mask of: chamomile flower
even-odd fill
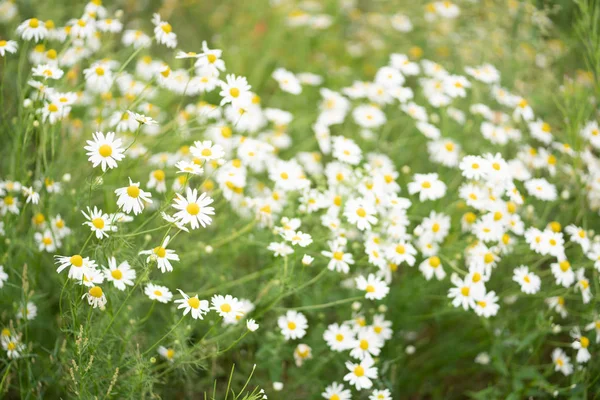
[[[348,273],[350,268],[349,265],[354,264],[354,260],[352,254],[345,252],[344,246],[337,242],[330,242],[330,251],[322,251],[321,254],[326,257],[330,258],[327,268],[332,271],[336,270],[335,271],[344,273]]]
[[[356,338],[350,345],[350,356],[361,360],[367,357],[374,356],[378,356],[384,343],[378,335],[377,335],[371,330],[365,327],[358,330]]]
[[[408,189],[410,194],[413,195],[419,193],[419,201],[435,200],[444,196],[446,192],[446,184],[439,179],[437,173],[430,173],[428,174],[415,174],[414,181],[408,184]]]
[[[368,389],[372,387],[372,380],[378,378],[378,371],[376,367],[374,367],[374,361],[371,356],[367,356],[358,363],[346,362],[346,367],[350,372],[344,376],[344,381],[348,381],[350,385],[355,386],[356,390]]]
[[[499,309],[498,301],[498,297],[493,290],[484,295],[477,298],[475,310],[476,314],[483,317],[488,318],[496,315]]]
[[[573,371],[573,367],[571,363],[570,359],[562,349],[556,348],[552,353],[552,360],[555,367],[555,371],[559,371],[566,376],[570,375]]]
[[[465,310],[468,310],[470,308],[474,309],[475,307],[474,291],[472,289],[472,283],[467,276],[464,280],[459,278],[456,274],[452,274],[451,279],[452,282],[455,287],[451,288],[448,293],[448,297],[452,299],[452,305],[455,307],[461,307]]]
[[[171,272],[173,268],[170,261],[179,261],[179,257],[174,250],[167,248],[170,240],[170,236],[167,236],[162,243],[162,244],[150,250],[145,250],[138,253],[141,255],[148,255],[146,262],[155,261],[157,262],[157,266],[163,273],[167,272]]]
[[[308,325],[306,317],[301,313],[293,310],[289,310],[286,314],[278,318],[277,323],[280,329],[282,334],[286,340],[295,339],[299,339],[305,336]]]
[[[174,215],[174,218],[178,219],[181,224],[184,225],[189,223],[194,230],[202,226],[203,228],[211,224],[212,219],[209,215],[214,215],[214,208],[208,206],[213,203],[213,199],[203,193],[199,197],[196,189],[190,189],[189,186],[186,190],[186,197],[176,193],[177,197],[174,201],[173,207],[178,210]]]
[[[51,230],[47,229],[43,233],[37,232],[34,234],[34,238],[38,244],[38,250],[40,251],[53,252],[61,246],[61,242],[56,238],[54,236]]]
[[[196,163],[182,160],[182,161],[177,162],[176,167],[180,170],[176,173],[185,173],[193,175],[201,175],[204,171],[204,169],[197,164]]]
[[[362,275],[356,278],[356,283],[357,289],[365,291],[365,298],[372,300],[380,300],[384,298],[389,292],[389,288],[386,283],[377,277],[373,274],[369,274],[367,278]]]
[[[204,161],[219,160],[223,158],[225,153],[222,147],[218,144],[214,144],[209,140],[200,142],[198,141],[194,142],[194,145],[190,147],[190,151],[194,157]]]
[[[391,393],[389,389],[385,389],[381,390],[377,389],[372,392],[373,393],[369,396],[369,400],[392,400]]]
[[[163,357],[166,360],[171,363],[173,363],[176,355],[175,351],[171,348],[167,348],[163,346],[159,346],[157,352],[158,350],[159,355]]]
[[[166,304],[170,302],[173,296],[172,292],[165,286],[157,285],[150,283],[145,287],[144,292],[151,300],[155,300],[160,302]]]
[[[517,282],[521,287],[521,291],[527,294],[535,294],[540,290],[541,282],[540,278],[532,272],[530,272],[527,266],[522,265],[514,269],[513,281]]]
[[[43,40],[48,34],[48,30],[43,22],[36,18],[31,18],[24,21],[17,27],[16,31],[19,36],[24,40],[29,41],[33,40],[37,42]]]
[[[214,295],[211,300],[211,309],[215,310],[225,321],[235,321],[243,316],[242,306],[241,302],[236,298],[235,298],[230,295],[223,296],[221,295]]]
[[[259,326],[254,319],[248,319],[246,322],[247,329],[252,332],[255,332],[259,327]]]
[[[344,210],[344,215],[350,223],[355,224],[359,230],[370,230],[372,225],[376,224],[378,220],[375,216],[375,208],[371,202],[364,199],[351,199],[346,204]]]
[[[152,203],[151,197],[151,193],[146,192],[139,187],[141,183],[133,183],[129,177],[129,186],[121,188],[115,190],[115,194],[118,196],[117,201],[117,206],[129,215],[132,210],[136,216],[141,213],[146,203]]]
[[[580,291],[582,296],[583,303],[585,304],[589,303],[592,297],[589,280],[585,276],[585,268],[579,268],[576,273],[576,289]]]
[[[298,344],[298,345],[294,351],[294,354],[293,354],[296,366],[299,367],[303,366],[304,361],[308,360],[312,358],[312,351],[311,347],[305,344]]]
[[[196,294],[193,298],[189,296],[179,289],[177,289],[183,298],[181,299],[175,300],[175,303],[179,303],[178,309],[184,309],[183,314],[184,316],[191,312],[192,319],[203,319],[203,316],[209,312],[209,302],[206,300],[200,300]]]
[[[93,286],[81,297],[86,299],[89,305],[94,308],[98,308],[103,309],[107,302],[107,299],[101,287],[97,286]]]
[[[578,326],[571,331],[571,336],[575,339],[572,344],[572,348],[577,350],[576,361],[579,363],[584,363],[588,362],[591,358],[591,354],[588,348],[590,344],[590,340],[585,336],[581,335],[581,333]]]
[[[324,392],[321,395],[327,400],[351,400],[351,390],[347,389],[343,385],[336,382],[335,382],[326,387]]]
[[[94,206],[93,210],[88,207],[86,212],[82,211],[82,213],[87,220],[83,225],[88,225],[97,238],[98,239],[102,239],[109,236],[107,232],[113,232],[117,231],[117,227],[113,223],[112,218],[101,210]]]
[[[55,262],[58,266],[57,273],[61,273],[65,269],[69,268],[68,273],[68,278],[70,279],[81,280],[88,269],[94,269],[97,267],[96,262],[92,260],[87,257],[83,258],[80,254],[76,254],[71,256],[55,256]]]
[[[565,287],[570,287],[574,282],[576,278],[570,263],[568,260],[565,259],[555,263],[553,263],[550,265],[552,273],[556,280],[556,285],[561,285]]]
[[[162,21],[160,15],[157,13],[153,14],[152,22],[155,26],[154,31],[157,42],[164,45],[169,48],[175,48],[177,45],[177,38],[176,34],[172,31],[172,27],[167,21]]]
[[[339,325],[336,323],[332,323],[334,324],[329,325],[323,334],[323,338],[326,342],[330,349],[333,351],[339,352],[347,350],[351,347],[354,339],[354,334],[348,325],[343,324]]]
[[[123,291],[126,289],[126,286],[133,286],[136,275],[136,271],[131,267],[127,261],[124,261],[117,265],[116,257],[112,257],[108,259],[108,268],[104,267],[104,274],[106,278],[109,282],[112,282],[117,289]]]
[[[419,269],[423,274],[427,280],[431,280],[431,278],[435,276],[437,280],[441,280],[445,278],[446,274],[444,270],[439,257],[437,256],[431,256],[423,261],[419,266]]]
[[[3,57],[8,53],[15,54],[17,51],[18,46],[16,41],[10,40],[0,40],[0,56]]]
[[[94,168],[101,164],[102,171],[118,167],[117,166],[117,162],[125,158],[124,152],[121,139],[115,139],[115,132],[109,132],[105,135],[101,132],[97,132],[93,134],[93,140],[88,140],[84,149],[87,150],[88,159],[92,164]]]
[[[221,81],[220,86],[221,86],[221,90],[219,94],[222,98],[221,102],[221,106],[230,103],[235,107],[238,108],[245,106],[251,99],[251,95],[250,91],[251,87],[248,83],[246,78],[241,76],[236,76],[233,74],[228,74],[225,81]]]
[[[15,359],[19,358],[21,354],[25,349],[25,344],[20,341],[20,336],[12,335],[8,337],[2,337],[1,343],[3,348],[7,353],[8,359]]]

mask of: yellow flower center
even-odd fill
[[[405,246],[401,244],[400,244],[396,246],[395,251],[399,254],[405,254]]]
[[[333,258],[339,261],[341,261],[343,258],[344,253],[339,251],[337,251],[333,253]]]
[[[12,351],[16,349],[16,345],[13,341],[9,342],[7,346],[7,350]]]
[[[364,208],[358,208],[356,212],[356,213],[359,217],[364,218],[366,216],[366,212]]]
[[[173,349],[169,348],[168,350],[167,348],[166,355],[168,359],[172,359],[173,358],[175,353]]]
[[[160,247],[160,246],[153,249],[154,254],[161,258],[164,258],[166,254],[166,250],[164,247]]]
[[[359,345],[362,350],[367,350],[369,348],[369,344],[367,340],[363,339],[361,340]]]
[[[117,280],[121,280],[123,276],[122,271],[118,269],[116,269],[111,271],[111,276],[115,279]]]
[[[46,245],[51,245],[52,243],[52,239],[49,237],[45,237],[42,239],[42,243]]]
[[[200,211],[200,208],[198,204],[194,203],[191,203],[187,205],[186,210],[189,214],[193,215],[197,215]]]
[[[83,258],[79,255],[72,255],[69,260],[71,265],[75,266],[76,267],[81,267],[83,264]]]
[[[431,183],[427,181],[426,181],[421,184],[422,188],[429,189],[427,188],[431,188]]]
[[[108,157],[112,155],[112,148],[111,146],[107,144],[104,144],[99,147],[99,154],[103,157]]]
[[[208,60],[211,64],[215,62],[216,60],[217,62],[217,56],[216,56],[213,54],[208,54],[207,57]]]
[[[372,285],[368,285],[366,288],[366,292],[368,293],[372,293],[375,292],[375,287]]]
[[[484,262],[487,264],[489,264],[493,262],[494,260],[494,256],[493,254],[488,252],[484,256]]]
[[[359,365],[357,365],[354,369],[354,374],[358,377],[363,377],[365,372],[363,367]]]
[[[334,197],[334,201],[333,201],[335,205],[339,207],[339,205],[340,207],[342,203],[342,199],[341,196],[337,195]]]
[[[33,28],[37,28],[39,25],[39,20],[36,18],[31,18],[29,22],[29,27]]]
[[[139,196],[140,192],[140,191],[139,187],[132,185],[127,188],[127,193],[129,197],[136,198]]]
[[[156,296],[160,296],[158,297],[162,296],[162,292],[158,290],[156,290],[152,293]]]
[[[172,26],[168,23],[163,23],[161,27],[164,32],[168,34],[172,32]]]
[[[436,268],[441,264],[440,258],[436,256],[431,256],[429,260],[429,263],[431,267]]]
[[[152,174],[154,178],[158,181],[163,181],[165,178],[165,172],[162,170],[154,170]]]
[[[232,308],[229,304],[226,303],[220,306],[221,311],[226,313],[230,312]]]
[[[470,291],[469,287],[465,287],[467,286],[461,288],[461,294],[466,297],[467,296],[469,296]]]
[[[335,337],[338,342],[339,342],[343,341],[344,337],[343,335],[338,333]]]
[[[92,220],[92,225],[98,229],[103,229],[105,225],[105,223],[103,219],[101,218],[96,218]]]
[[[289,330],[294,330],[296,329],[296,325],[295,322],[291,321],[287,324]]]
[[[240,94],[240,92],[238,88],[233,87],[233,88],[230,89],[229,92],[232,97],[237,98]]]
[[[196,297],[191,297],[193,298],[189,298],[187,302],[188,302],[188,304],[191,308],[198,309],[200,305],[200,300]]]
[[[105,72],[104,68],[100,67],[96,67],[95,69],[96,75],[101,76],[102,76],[106,73]]]
[[[581,345],[583,348],[587,348],[589,346],[589,342],[590,343],[588,338],[584,336],[581,336],[580,341]]]
[[[211,149],[207,148],[206,148],[201,151],[201,155],[205,157],[208,157],[212,155],[212,153]]]
[[[102,289],[98,286],[94,286],[89,290],[89,294],[94,297],[97,298],[101,298],[103,294],[103,293]]]
[[[436,233],[440,230],[440,225],[438,223],[434,223],[432,226],[432,230],[435,234]]]
[[[566,272],[570,269],[570,265],[569,261],[565,260],[563,262],[562,260],[559,264],[560,269],[564,272]]]

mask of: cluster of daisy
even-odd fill
[[[33,236],[39,252],[69,254],[55,255],[56,271],[86,290],[82,298],[92,307],[103,310],[109,301],[105,292],[110,283],[119,291],[133,291],[142,283],[148,299],[167,305],[174,299],[172,290],[156,281],[146,282],[152,272],[170,273],[187,255],[177,253],[175,239],[211,225],[220,199],[230,204],[229,212],[273,234],[265,248],[282,262],[286,277],[288,263],[299,259],[309,273],[316,268],[340,280],[340,293],[361,298],[352,315],[343,316],[344,308],[320,335],[331,352],[348,352],[345,375],[338,377],[357,391],[370,390],[370,399],[387,400],[392,396],[379,376],[379,354],[394,334],[390,317],[379,311],[367,325],[368,309],[382,310],[402,267],[426,281],[446,283],[448,303],[485,319],[498,315],[502,299],[508,309],[517,298],[499,295],[503,277],[511,277],[509,290],[530,298],[551,286],[553,294],[544,297],[551,311],[566,319],[570,315],[565,301],[578,291],[581,305],[573,305],[588,321],[571,329],[576,362],[582,366],[591,358],[589,331],[600,341],[600,321],[591,311],[591,272],[600,270],[600,238],[577,217],[562,224],[547,215],[556,200],[569,201],[576,190],[584,207],[600,210],[600,127],[592,120],[577,130],[582,146],[557,141],[559,130],[535,115],[527,100],[503,87],[499,70],[487,63],[452,73],[439,63],[397,52],[365,82],[357,80],[342,88],[325,87],[324,76],[277,67],[271,76],[281,91],[298,97],[311,90],[321,96],[311,121],[316,150],[295,151],[290,130],[296,116],[291,111],[266,106],[245,77],[227,72],[221,49],[211,49],[206,41],[197,52],[181,50],[174,28],[157,13],[152,17],[153,34],[125,27],[118,14],[113,15],[97,0],[87,3],[83,15],[58,28],[53,21],[30,18],[16,28],[32,66],[24,106],[36,123],[55,133],[65,128],[74,142],[81,136],[87,143],[79,147],[94,178],[89,182],[89,192],[111,180],[120,182],[92,201],[82,195],[81,210],[87,239],[78,253],[64,243],[81,231],[69,227],[60,215],[44,215],[45,206],[71,182],[70,174],[57,183],[49,176],[0,181],[0,234],[14,233],[15,223],[31,203]],[[228,295],[215,295],[209,300],[177,289],[181,297],[173,301],[184,315],[200,321],[213,310],[225,326],[245,321],[249,332],[259,327],[251,317],[255,303]],[[388,139],[403,139],[386,125],[399,117],[424,144],[411,150],[428,162],[416,172],[408,165],[398,168],[392,155],[406,148],[386,148]],[[144,234],[143,227],[155,218],[165,225],[146,232],[162,231],[158,238],[149,234],[142,250],[127,261],[113,245],[114,254],[89,250],[89,241],[101,244]],[[309,314],[292,309],[276,319],[285,341],[302,340],[309,330]],[[317,8],[291,12],[287,18],[288,25],[325,29],[333,22]],[[458,18],[461,9],[447,0],[426,5],[425,20]],[[449,126],[461,131],[473,128],[487,146],[477,154],[467,154],[472,146],[448,135]],[[125,63],[102,56],[103,40],[119,40],[132,55]],[[26,349],[14,329],[4,329],[0,342],[11,359]],[[559,347],[551,354],[556,370],[566,375],[573,372],[571,358]],[[290,356],[299,368],[314,356],[308,343],[298,343]],[[345,400],[353,393],[335,381],[324,389],[324,398]],[[394,29],[407,33],[413,28],[408,17],[398,14],[391,19]],[[29,301],[15,314],[19,320],[35,318],[37,307]],[[150,56],[153,45],[175,52],[173,60],[165,61]],[[0,56],[7,57],[19,51],[16,41],[0,41]],[[171,363],[177,361],[174,348],[158,347],[159,354]],[[472,90],[488,97],[490,105],[475,101]],[[0,266],[0,288],[11,278]],[[176,108],[161,105],[169,96],[177,98]],[[349,138],[352,128],[361,134]],[[82,122],[95,121],[93,129]]]

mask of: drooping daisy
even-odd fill
[[[571,331],[571,336],[575,339],[572,344],[572,348],[577,350],[576,361],[579,363],[584,363],[588,362],[591,358],[591,354],[588,348],[590,344],[590,340],[585,336],[581,335],[581,333],[578,326]]]
[[[144,292],[151,300],[155,300],[165,304],[170,302],[173,296],[171,292],[167,287],[154,284],[150,283],[145,287]]]
[[[295,363],[297,367],[301,367],[305,361],[312,358],[312,351],[311,347],[305,344],[298,344],[298,345],[294,351],[294,357]]]
[[[87,212],[81,211],[87,220],[83,225],[88,225],[92,231],[98,239],[102,239],[109,236],[107,232],[113,232],[117,231],[117,227],[113,225],[113,222],[109,215],[100,210],[95,205],[93,211],[88,207]]]
[[[98,308],[103,309],[107,302],[107,299],[101,288],[98,286],[93,286],[81,297],[87,299],[89,305],[90,305],[94,308]]]
[[[104,272],[105,276],[108,281],[113,283],[116,288],[122,291],[126,290],[126,286],[133,286],[134,282],[133,280],[136,278],[136,271],[131,267],[127,261],[124,261],[117,265],[116,257],[112,257],[108,259],[108,264],[109,268],[104,267]]]
[[[93,134],[93,140],[88,140],[87,142],[88,146],[83,147],[87,150],[88,160],[92,163],[94,168],[101,164],[102,171],[106,171],[107,168],[117,168],[117,162],[125,158],[122,147],[122,143],[121,139],[115,139],[115,132],[109,132],[105,135],[101,132],[97,132]]]
[[[182,225],[190,224],[193,230],[202,226],[203,228],[211,224],[212,219],[209,215],[214,215],[214,208],[208,206],[213,203],[213,199],[203,193],[199,197],[196,189],[190,189],[189,186],[186,190],[186,197],[184,197],[177,192],[177,199],[174,199],[175,204],[171,205],[178,210],[174,215],[174,218],[178,219]]]
[[[138,253],[141,255],[148,255],[146,262],[150,262],[152,260],[157,262],[157,266],[163,273],[167,272],[171,272],[173,268],[170,261],[179,261],[179,256],[171,249],[167,249],[168,243],[169,245],[170,236],[167,236],[161,245],[154,248],[150,250],[145,250]]]
[[[163,346],[159,346],[157,352],[164,358],[169,362],[173,364],[175,356],[175,350],[171,348],[167,348]]]
[[[43,40],[48,34],[48,30],[43,22],[36,18],[32,18],[24,21],[17,27],[16,32],[20,35],[22,39],[28,41],[33,40],[37,42]]]
[[[298,339],[302,338],[306,334],[306,330],[308,327],[307,318],[301,313],[293,310],[289,310],[285,315],[279,317],[277,322],[282,334],[286,340],[294,339]]]
[[[83,258],[80,254],[76,254],[71,256],[55,256],[56,261],[55,261],[58,265],[57,272],[59,273],[63,271],[64,269],[69,268],[68,274],[68,278],[77,280],[81,280],[83,276],[87,269],[96,269],[96,261],[91,260],[87,257]]]
[[[192,319],[203,319],[203,316],[209,312],[209,302],[206,300],[199,300],[198,295],[191,297],[189,296],[179,289],[177,289],[180,293],[184,299],[175,300],[175,303],[179,303],[178,309],[184,308],[183,314],[184,316],[191,312]]]
[[[117,203],[118,207],[128,214],[133,211],[136,216],[141,213],[146,203],[152,203],[151,197],[151,193],[143,191],[140,187],[140,182],[133,183],[129,177],[129,186],[121,188],[115,190],[115,194],[118,196]]]
[[[18,46],[16,41],[10,40],[0,40],[0,56],[3,57],[8,53],[12,53],[13,54],[17,52],[17,50]]]

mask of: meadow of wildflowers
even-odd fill
[[[596,0],[561,1],[471,0],[430,2],[338,0],[184,0],[46,1],[0,0],[0,398],[162,399],[325,399],[330,400],[600,398],[600,3]]]

